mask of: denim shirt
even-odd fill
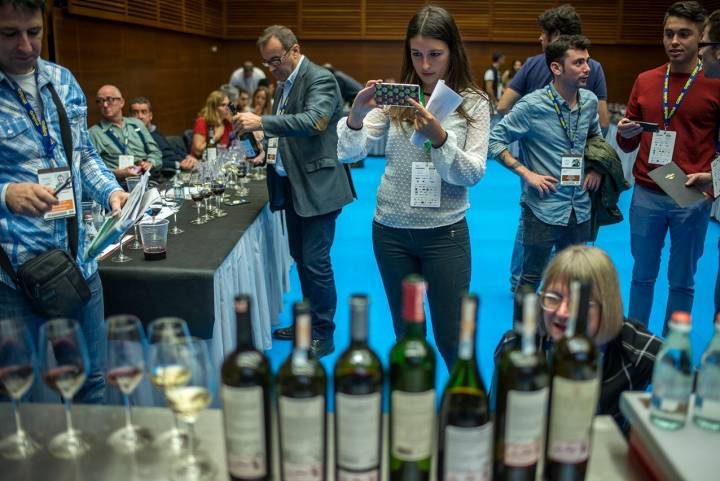
[[[519,141],[522,162],[528,169],[537,174],[551,176],[557,179],[557,192],[551,192],[540,196],[538,190],[524,182],[521,203],[531,209],[534,215],[544,223],[554,225],[568,225],[571,213],[574,209],[578,224],[590,220],[591,203],[588,193],[579,186],[560,186],[561,156],[570,152],[570,142],[565,130],[561,125],[552,101],[547,94],[546,89],[542,88],[534,91],[518,101],[512,109],[491,131],[489,143],[489,154],[498,159],[503,151],[514,141]],[[560,106],[561,112],[567,123],[571,134],[576,131],[574,153],[582,156],[588,136],[600,135],[599,119],[597,111],[598,100],[595,94],[583,88],[578,92],[579,102],[571,109],[551,83],[551,88]]]
[[[95,261],[86,259],[84,253],[87,244],[82,217],[81,200],[84,194],[107,208],[110,195],[120,188],[113,175],[102,162],[90,140],[87,129],[87,107],[84,94],[70,71],[58,65],[38,59],[38,91],[42,99],[43,113],[51,136],[56,142],[52,160],[47,157],[39,135],[4,73],[0,71],[0,241],[15,270],[21,265],[32,258],[53,248],[67,249],[66,221],[62,219],[46,221],[39,217],[11,214],[6,203],[7,188],[10,183],[38,183],[37,169],[68,166],[60,132],[59,117],[48,86],[52,82],[65,108],[72,133],[73,149],[72,175],[79,232],[77,261],[85,277],[89,278],[97,269]],[[4,271],[0,270],[0,281],[13,288],[14,284]]]

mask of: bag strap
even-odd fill
[[[48,83],[48,88],[51,94],[58,113],[63,146],[67,157],[68,165],[72,170],[72,135],[69,122],[66,111],[52,83]],[[66,224],[68,238],[68,242],[73,261],[75,260],[77,253],[79,230],[77,219],[77,215],[67,219]],[[10,277],[16,285],[19,285],[19,280],[10,260],[4,248],[0,244],[0,266]]]

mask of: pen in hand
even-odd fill
[[[53,193],[53,196],[57,196],[61,191],[68,187],[69,183],[70,185],[71,178],[69,175],[68,178],[58,187],[56,189]]]

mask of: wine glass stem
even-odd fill
[[[132,416],[131,412],[130,399],[128,395],[127,394],[123,394],[123,400],[125,408],[125,416],[126,426],[128,430],[132,430]]]
[[[25,437],[25,432],[22,426],[21,419],[19,411],[19,404],[16,399],[12,398],[11,401],[17,429],[17,436],[20,438]]]
[[[176,229],[177,227],[177,212],[175,212],[173,213],[174,219],[174,223]]]
[[[122,234],[120,240],[120,252],[119,257],[121,257],[122,258],[124,254],[123,253],[123,238],[124,234]]]
[[[201,218],[201,213],[200,215],[201,209],[201,203],[199,202],[196,203],[197,210],[197,214],[198,216],[197,221],[200,222]]]
[[[70,436],[74,436],[74,431],[70,407],[71,409],[71,402],[69,399],[63,398],[64,409],[66,418],[67,431]]]
[[[189,459],[190,463],[194,464],[196,463],[195,452],[196,443],[195,440],[195,422],[186,422],[188,430],[188,447]]]

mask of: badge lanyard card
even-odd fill
[[[277,155],[279,143],[279,137],[272,137],[267,139],[268,143],[268,149],[266,155],[266,164],[271,165],[275,165],[277,162]],[[286,93],[283,85],[283,91],[281,94],[280,103],[276,112],[276,115],[282,115],[287,107],[288,100],[289,96],[289,92]]]
[[[122,144],[120,141],[111,129],[113,128],[111,127],[104,131],[107,137],[109,137],[113,143],[117,146],[121,153],[118,158],[118,168],[123,169],[134,166],[135,159],[133,155],[128,154],[128,138],[125,134],[123,137],[124,142]]]
[[[695,68],[686,82],[676,100],[671,111],[669,107],[669,90],[670,64],[668,64],[664,78],[663,95],[663,105],[664,129],[653,133],[652,141],[648,159],[648,163],[652,165],[668,165],[673,159],[673,155],[676,138],[676,132],[668,130],[670,121],[678,110],[699,72],[702,68],[702,62],[698,62],[698,64]]]
[[[578,115],[574,131],[571,135],[570,128],[561,111],[560,105],[549,84],[546,88],[546,93],[551,100],[559,120],[559,122],[565,133],[570,145],[570,151],[561,155],[561,162],[560,185],[570,187],[577,187],[582,185],[584,174],[584,157],[575,152],[575,145],[578,130],[581,120],[582,106],[579,91],[577,95]]]

